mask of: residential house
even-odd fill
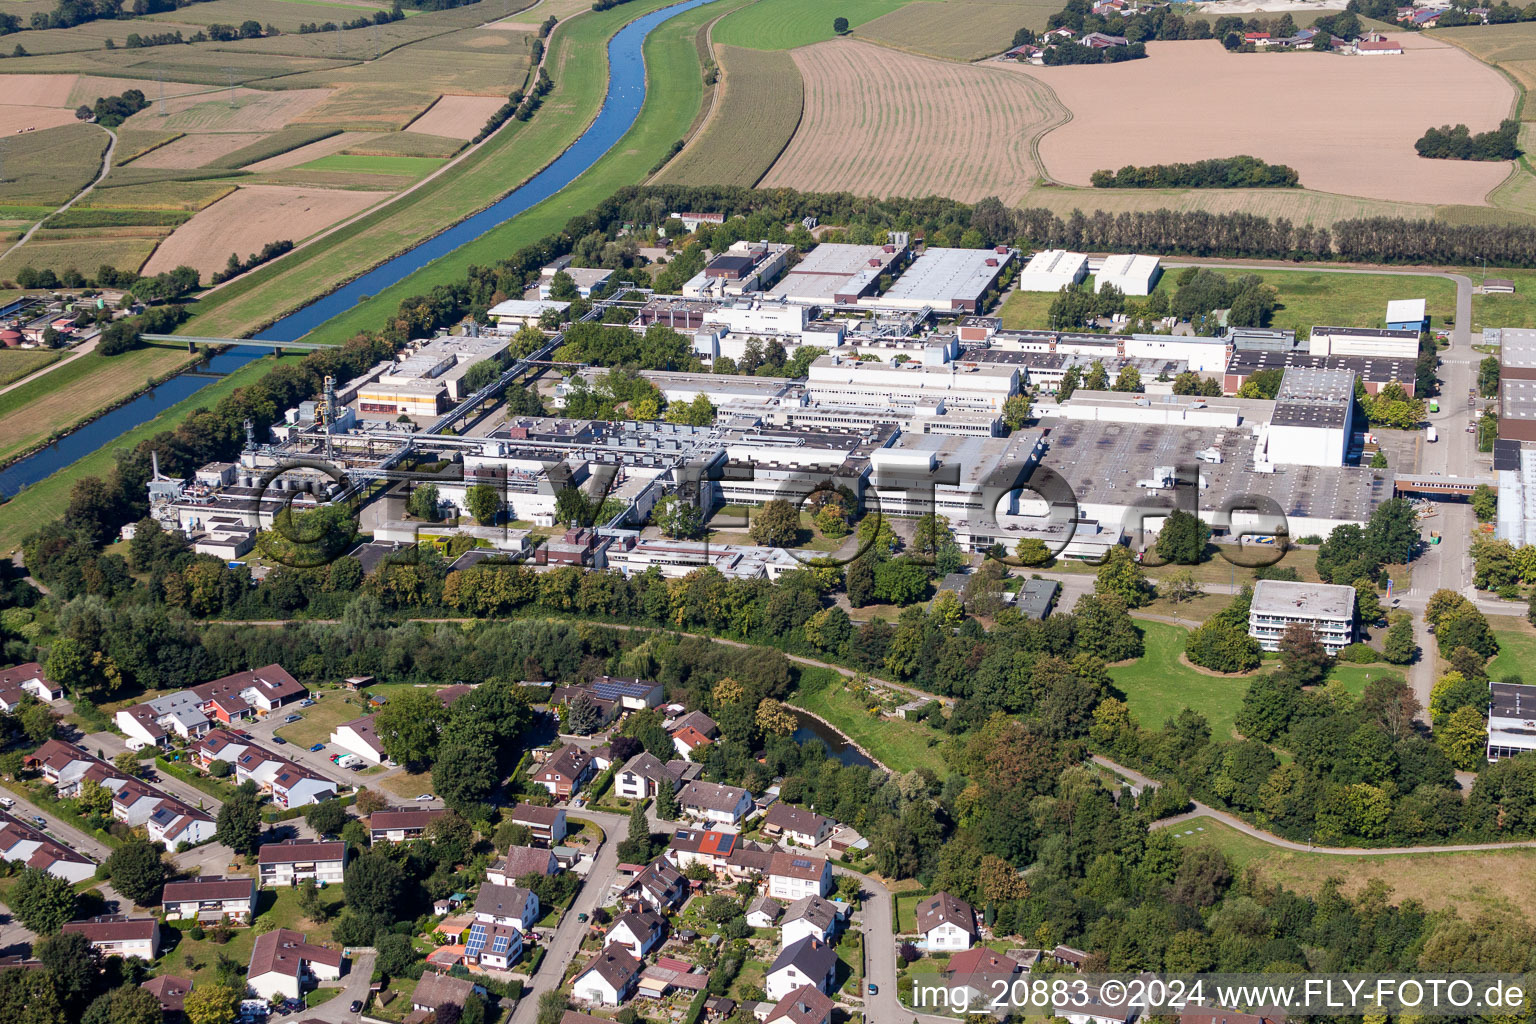
[[[674,793],[681,783],[682,772],[671,766],[685,764],[681,762],[664,763],[648,752],[643,752],[631,758],[614,776],[614,787],[616,795],[628,799],[642,799],[655,797],[663,786],[669,787]]]
[[[806,937],[782,949],[768,969],[765,980],[765,987],[768,998],[775,1001],[808,984],[828,995],[832,991],[838,959],[831,945],[811,937]]]
[[[328,841],[291,839],[276,843],[268,843],[261,846],[258,852],[259,875],[261,887],[294,886],[305,880],[313,880],[318,883],[339,884],[343,882],[347,848],[345,841]]]
[[[782,1021],[788,1024],[830,1024],[833,1006],[833,1000],[818,988],[808,984],[787,993],[777,1002],[764,1019],[764,1024]]]
[[[673,957],[660,956],[654,965],[643,968],[637,987],[637,996],[659,999],[674,991],[692,994],[707,990],[709,974],[707,970]]]
[[[498,923],[476,920],[470,927],[464,951],[466,960],[489,969],[506,970],[521,957],[524,947],[521,928],[512,924]]]
[[[161,696],[117,713],[114,721],[127,738],[129,749],[141,749],[146,746],[167,746],[173,734],[189,740],[201,736],[221,723],[225,725],[269,713],[278,708],[304,699],[309,692],[280,666],[274,664],[221,678],[189,689]]]
[[[284,809],[301,807],[337,797],[337,789],[335,783],[284,757],[252,743],[235,758],[236,778],[238,782],[254,781],[261,790],[270,792],[274,804]]]
[[[845,825],[840,825],[834,830],[829,839],[829,848],[835,857],[847,857],[851,854],[856,855],[861,854],[869,848],[869,841],[853,828]]]
[[[1050,954],[1051,958],[1059,964],[1082,970],[1089,958],[1089,954],[1082,950],[1062,945],[1057,945]]]
[[[768,808],[760,827],[763,834],[770,838],[782,838],[804,847],[817,847],[830,836],[834,823],[831,819],[808,810],[793,806],[778,800]]]
[[[192,920],[215,923],[226,919],[233,923],[248,924],[255,913],[256,893],[256,880],[249,877],[227,877],[211,875],[196,877],[182,881],[167,882],[163,888],[162,903],[167,920]]]
[[[684,815],[712,823],[736,825],[752,810],[751,794],[742,788],[694,780],[684,785],[678,796],[678,807]]]
[[[25,768],[40,772],[45,781],[52,785],[61,797],[72,797],[78,795],[79,786],[87,770],[94,766],[99,766],[111,773],[116,773],[106,762],[91,755],[81,748],[59,739],[49,739],[22,760]]]
[[[1096,49],[1105,49],[1117,46],[1126,46],[1128,42],[1126,37],[1113,35],[1101,32],[1091,32],[1084,35],[1080,41],[1081,45]]]
[[[528,828],[536,840],[552,846],[561,843],[567,834],[567,827],[565,809],[556,807],[546,807],[530,804],[518,804],[510,810],[510,820],[514,823]]]
[[[29,662],[9,668],[0,669],[0,712],[13,713],[25,696],[29,695],[45,703],[51,703],[64,697],[63,687],[47,679],[38,662]]]
[[[149,840],[173,850],[181,843],[195,844],[211,839],[216,829],[215,819],[209,814],[189,806],[136,779],[117,777],[104,780],[103,784],[113,791],[111,808],[114,819],[132,826],[144,826]]]
[[[617,1006],[623,1003],[636,988],[642,963],[619,945],[606,946],[572,980],[572,990],[574,997],[593,1005]]]
[[[388,759],[376,729],[373,715],[367,715],[338,725],[329,738],[331,743],[374,764],[384,764]]]
[[[685,726],[672,732],[673,743],[680,757],[686,761],[692,762],[697,755],[701,761],[703,749],[712,743],[711,739],[693,726]]]
[[[139,986],[154,996],[159,1003],[163,1019],[168,1021],[181,1019],[184,1012],[184,998],[193,989],[193,984],[190,980],[168,975],[162,975],[144,982]]]
[[[677,829],[669,841],[666,857],[679,869],[684,870],[699,862],[718,874],[726,872],[733,856],[737,853],[743,842],[738,834],[705,829]]]
[[[540,905],[538,896],[530,890],[514,885],[502,885],[488,882],[481,885],[474,907],[474,915],[477,920],[485,923],[507,925],[524,932],[540,918]]]
[[[28,866],[74,883],[90,878],[94,875],[96,864],[82,854],[55,841],[30,823],[0,810],[0,859],[9,862],[19,861]]]
[[[748,925],[754,928],[766,928],[774,926],[783,914],[784,910],[783,904],[779,901],[767,896],[758,896],[747,907],[745,917]]]
[[[624,892],[627,897],[656,911],[663,912],[680,904],[687,890],[687,884],[682,875],[663,859],[659,858],[636,876]]]
[[[831,902],[819,896],[809,895],[797,900],[788,907],[784,914],[780,935],[780,947],[788,946],[808,936],[830,944],[835,936],[840,919],[838,908]]]
[[[674,733],[685,728],[691,728],[709,740],[713,740],[719,737],[719,728],[715,720],[703,712],[695,710],[682,715],[673,720],[668,726],[669,733]]]
[[[429,824],[447,815],[446,809],[434,808],[391,808],[373,812],[368,819],[371,842],[387,841],[397,843],[412,841],[423,837]]]
[[[662,942],[665,936],[666,926],[665,918],[653,911],[635,911],[623,914],[616,918],[604,938],[604,947],[616,944],[630,952],[632,956],[641,959]]]
[[[66,923],[62,927],[62,932],[83,934],[100,957],[119,956],[125,958],[137,957],[148,962],[157,959],[160,949],[160,925],[154,917],[132,918],[122,915],[103,915],[86,920]]]
[[[344,959],[340,951],[309,943],[303,934],[286,928],[279,928],[256,936],[245,983],[258,997],[269,1000],[281,998],[298,999],[319,981],[339,979],[343,973]]]
[[[461,1010],[470,997],[475,993],[475,986],[472,981],[438,973],[423,973],[411,995],[412,1009],[417,1012],[437,1014],[443,1007],[451,1005]]]
[[[952,955],[944,971],[945,984],[950,990],[951,1006],[961,1004],[981,1008],[996,997],[996,992],[1009,990],[1014,978],[1020,974],[1023,966],[1011,957],[996,952],[983,945]]]
[[[1066,1004],[1055,1006],[1054,1016],[1065,1018],[1071,1024],[1128,1024],[1137,1017],[1138,1011],[1131,1000],[1108,1002],[1102,1000],[1097,988],[1088,990],[1085,994],[1074,994]]]
[[[561,867],[554,853],[550,849],[519,846],[509,847],[507,854],[487,869],[487,881],[502,886],[512,886],[517,884],[517,880],[531,874],[549,876],[559,873]]]
[[[793,901],[808,895],[825,896],[832,890],[832,874],[829,862],[824,858],[789,852],[777,852],[772,855],[767,873],[769,882],[768,893],[775,898]]]
[[[567,744],[533,770],[534,782],[542,786],[556,799],[570,799],[594,772],[593,760],[588,752],[572,744]]]
[[[970,949],[978,935],[974,910],[969,904],[946,892],[940,892],[920,900],[915,912],[917,928],[926,940],[926,947],[930,952]]]

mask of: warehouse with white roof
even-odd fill
[[[1020,291],[1055,292],[1064,287],[1075,286],[1087,276],[1088,260],[1084,254],[1054,249],[1035,252],[1019,275],[1017,286]]]
[[[931,308],[939,312],[980,312],[981,300],[1019,253],[1016,249],[1000,246],[993,249],[963,249],[930,247],[901,275],[882,298],[867,300],[865,304],[904,309]]]
[[[1150,294],[1161,275],[1160,261],[1157,257],[1145,255],[1117,254],[1106,257],[1096,276],[1096,290],[1103,291],[1106,285],[1113,285],[1124,295],[1145,296]]]

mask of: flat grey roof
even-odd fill
[[[1536,329],[1502,328],[1500,357],[1502,366],[1536,370]]]
[[[1536,420],[1536,381],[1506,378],[1500,381],[1500,413],[1502,418],[1514,420]]]
[[[1490,717],[1496,717],[1527,719],[1536,719],[1536,685],[1490,682]]]
[[[1270,580],[1260,580],[1255,585],[1250,609],[1253,614],[1302,615],[1333,619],[1353,618],[1355,591],[1352,586]]]
[[[956,300],[978,300],[1014,253],[1011,249],[1000,253],[992,249],[929,248],[898,278],[885,295],[886,299],[945,302]],[[988,260],[995,261],[995,265],[988,265]]]
[[[1283,369],[1291,367],[1313,367],[1351,370],[1368,383],[1381,384],[1394,380],[1407,384],[1415,381],[1414,360],[1406,358],[1313,355],[1304,350],[1290,349],[1282,351],[1238,349],[1234,351],[1227,364],[1226,373],[1248,376],[1265,369]]]
[[[1130,506],[1151,496],[1172,497],[1172,491],[1153,491],[1137,486],[1155,466],[1174,466],[1196,463],[1196,453],[1213,446],[1224,454],[1221,464],[1199,463],[1200,474],[1207,486],[1200,491],[1199,509],[1210,515],[1230,497],[1252,493],[1272,498],[1288,517],[1364,522],[1377,506],[1394,495],[1391,472],[1357,467],[1278,466],[1273,474],[1252,472],[1255,439],[1245,430],[1086,420],[1060,420],[1050,430],[1047,450],[1040,462],[1062,474],[1075,490],[1079,503]]]

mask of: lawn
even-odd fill
[[[1501,680],[1509,676],[1522,676],[1530,673],[1536,682],[1536,672],[1532,668],[1536,663],[1536,630],[1523,621],[1504,616],[1496,616],[1491,619],[1500,624],[1492,630],[1500,646],[1499,653],[1489,662],[1487,670],[1491,678]]]
[[[12,550],[38,525],[59,513],[74,482],[84,476],[106,474],[114,464],[114,452],[119,448],[130,447],[159,432],[172,429],[195,409],[214,406],[219,399],[239,387],[253,382],[275,367],[273,358],[267,357],[251,363],[172,406],[148,422],[124,434],[115,441],[27,488],[0,508],[0,551]],[[94,357],[94,353],[51,373],[49,377],[72,370],[78,364]],[[286,355],[279,358],[286,363],[298,362],[302,355]],[[27,386],[0,397],[0,402],[31,387]],[[131,353],[116,358],[127,359]]]
[[[947,770],[928,741],[942,739],[942,734],[926,725],[897,718],[883,718],[870,715],[847,689],[845,678],[828,670],[800,667],[801,681],[810,686],[791,695],[790,703],[823,718],[895,772],[905,772],[927,767],[944,776]],[[819,678],[831,677],[830,682],[818,685]]]
[[[1499,268],[1489,268],[1489,276],[1513,280],[1516,291],[1512,294],[1474,294],[1472,300],[1472,330],[1478,330],[1485,327],[1502,327],[1525,328],[1536,327],[1536,271]],[[1481,282],[1484,273],[1480,267],[1467,272],[1476,286]]]
[[[917,906],[928,893],[919,891],[896,894],[893,898],[895,911],[894,918],[897,934],[914,934],[917,930],[915,914]]]
[[[1136,624],[1144,638],[1145,654],[1130,664],[1112,666],[1109,671],[1116,687],[1125,694],[1131,712],[1145,728],[1156,729],[1184,708],[1189,707],[1204,715],[1209,721],[1214,739],[1223,740],[1232,735],[1233,722],[1248,685],[1247,678],[1240,676],[1227,677],[1208,675],[1180,661],[1188,630],[1161,622],[1138,620]]]
[[[835,38],[833,22],[836,17],[844,17],[853,28],[903,7],[908,0],[843,0],[831,6],[820,0],[773,0],[756,3],[724,19],[715,28],[712,34],[714,43],[764,50],[786,50]]]
[[[280,712],[285,718],[287,714],[301,714],[303,720],[278,728],[274,734],[293,744],[308,747],[316,743],[328,743],[333,730],[342,723],[354,720],[368,713],[361,698],[357,698],[357,703],[340,693],[332,693],[309,708],[291,708]]]
[[[0,387],[4,387],[33,373],[57,361],[65,354],[58,350],[17,350],[0,350]]]
[[[1314,325],[1383,328],[1387,301],[1394,299],[1425,298],[1433,328],[1444,327],[1454,317],[1455,285],[1440,277],[1309,271],[1248,271],[1220,270],[1227,275],[1255,273],[1277,289],[1276,306],[1271,325],[1278,328],[1292,328],[1305,336]],[[1180,269],[1169,269],[1162,277],[1156,289],[1173,295]]]
[[[606,11],[582,13],[559,25],[552,36],[546,62],[555,85],[538,114],[530,122],[515,122],[429,184],[355,222],[320,243],[248,275],[204,300],[204,310],[186,331],[211,336],[236,336],[264,325],[489,204],[535,174],[586,129],[602,104],[607,39],[628,21],[668,4],[671,0],[634,0]],[[695,120],[704,92],[699,74],[652,75],[642,113],[631,131],[586,174],[555,196],[348,310],[312,333],[311,340],[343,341],[360,329],[375,329],[397,310],[401,298],[427,292],[436,284],[460,281],[471,264],[486,266],[564,225],[571,216],[586,211],[620,187],[643,179]],[[698,68],[693,36],[701,25],[742,0],[719,0],[666,22],[650,35],[644,49],[647,67]]]
[[[1209,817],[1198,817],[1175,826],[1181,842],[1215,845],[1240,869],[1254,866],[1265,884],[1281,884],[1308,895],[1317,894],[1327,878],[1340,878],[1344,892],[1355,895],[1370,881],[1383,880],[1392,890],[1391,902],[1418,899],[1429,912],[1456,909],[1464,919],[1483,911],[1529,917],[1536,909],[1536,849],[1519,849],[1456,853],[1423,853],[1371,856],[1346,856],[1286,851],[1240,833]]]
[[[1339,681],[1349,692],[1360,696],[1369,681],[1390,675],[1402,678],[1405,668],[1382,663],[1364,665],[1337,661],[1329,671],[1329,681]]]
[[[1058,293],[1046,292],[1012,290],[1008,294],[999,312],[1004,328],[1012,330],[1033,328],[1042,329],[1049,327],[1049,310]]]
[[[202,358],[176,346],[147,345],[110,358],[93,352],[83,356],[33,382],[0,395],[0,460],[8,459],[95,416],[143,388],[147,379],[161,377]]]
[[[411,800],[420,795],[431,793],[433,789],[431,773],[413,773],[402,771],[378,781],[378,788],[383,788],[398,797]]]

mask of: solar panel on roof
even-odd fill
[[[471,926],[470,933],[466,943],[466,954],[470,957],[477,957],[484,948],[487,938],[487,930],[484,923],[477,923]]]
[[[506,953],[510,946],[510,936],[499,935],[495,937],[492,946],[492,954],[502,954]]]

